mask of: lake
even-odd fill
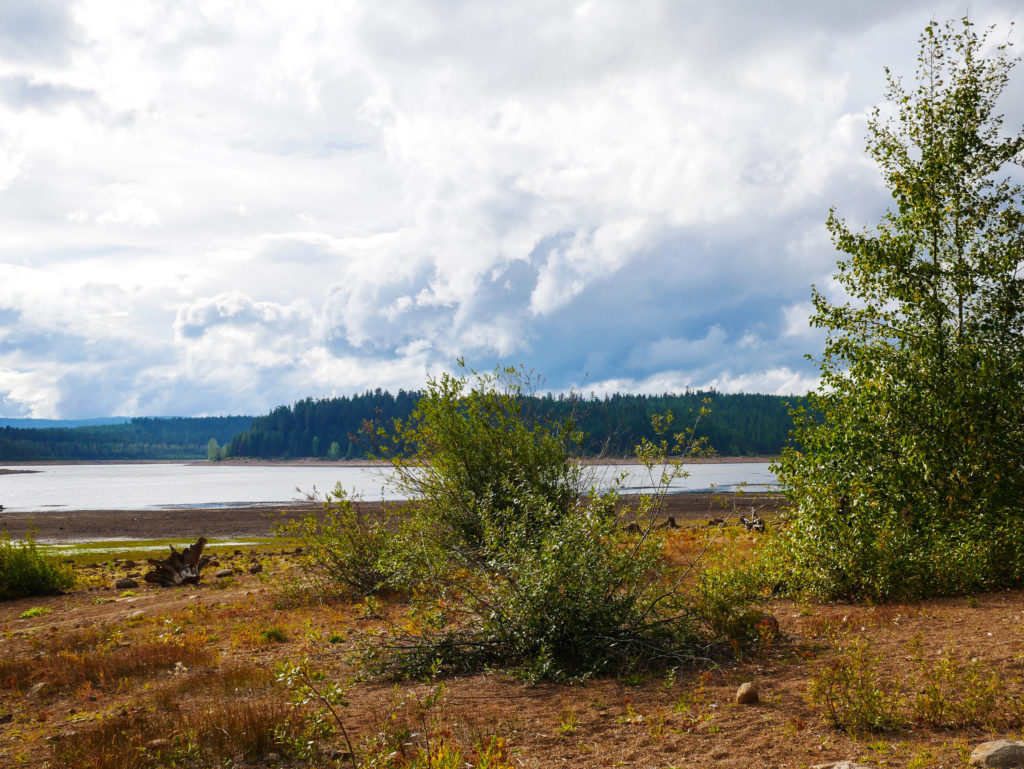
[[[255,466],[182,464],[112,464],[16,465],[8,469],[37,471],[0,475],[0,504],[8,512],[33,512],[58,509],[71,510],[133,510],[189,507],[210,508],[262,505],[284,505],[303,500],[308,493],[328,491],[340,483],[352,494],[368,500],[396,499],[402,497],[390,486],[388,467],[259,465]],[[751,492],[774,489],[776,480],[767,463],[708,463],[688,466],[689,477],[676,480],[669,491],[676,492],[717,490],[730,492],[742,486]],[[606,489],[619,474],[626,473],[621,493],[640,493],[652,489],[657,479],[640,465],[597,465],[586,468],[592,475],[592,484]]]

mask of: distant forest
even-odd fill
[[[583,456],[627,457],[644,436],[654,440],[650,417],[670,411],[675,417],[674,432],[693,427],[704,399],[710,399],[710,413],[700,420],[696,431],[718,455],[729,456],[777,455],[786,443],[792,422],[787,405],[803,399],[757,394],[723,394],[715,392],[695,391],[680,395],[618,395],[586,399],[562,396],[535,396],[528,398],[530,412],[560,420],[573,414],[576,426],[587,436],[581,452]],[[363,428],[368,421],[389,429],[395,419],[407,419],[420,394],[400,390],[396,396],[380,389],[357,396],[306,400],[274,409],[270,414],[254,419],[250,428],[232,438],[222,451],[227,457],[359,459],[373,453],[372,443]]]
[[[176,417],[160,418],[141,417],[119,424],[63,428],[28,428],[0,427],[0,461],[119,460],[206,459],[210,438],[224,444],[237,434],[248,429],[253,421],[252,417],[230,416],[191,418]]]

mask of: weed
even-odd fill
[[[260,640],[264,643],[283,643],[288,640],[285,632],[281,629],[277,627],[265,629],[260,633]]]
[[[919,637],[911,641],[911,657],[918,667],[918,687],[913,701],[912,718],[916,723],[941,728],[950,728],[987,725],[1000,714],[1021,717],[1019,704],[1010,702],[1007,696],[1005,683],[996,671],[984,669],[980,661],[975,658],[964,660],[951,648],[944,649],[933,662],[927,659]]]
[[[26,618],[31,618],[43,616],[50,614],[53,610],[49,607],[43,607],[39,606],[37,607],[33,607],[19,614],[19,618],[25,619]]]
[[[339,713],[339,709],[348,707],[347,697],[350,686],[326,681],[326,677],[314,669],[308,658],[298,664],[282,663],[277,666],[277,680],[289,689],[293,708],[299,709],[315,702],[322,707],[306,714],[306,731],[322,739],[329,734],[331,728],[326,720],[324,711],[330,714],[343,736],[353,768],[357,767],[355,751],[347,729]]]
[[[559,733],[564,736],[568,736],[573,734],[577,731],[579,724],[579,718],[575,712],[568,708],[563,710],[559,725]]]
[[[40,553],[31,534],[27,535],[23,541],[12,541],[6,531],[0,539],[0,600],[31,596],[61,593],[71,588],[75,582],[74,573],[68,565],[47,558]]]
[[[869,639],[857,636],[845,647],[841,647],[835,659],[817,671],[811,680],[810,695],[813,702],[824,705],[833,724],[853,734],[862,731],[883,730],[901,726],[906,722],[901,710],[903,705],[899,681],[884,680],[877,669],[880,655],[871,652]]]
[[[901,727],[909,723],[936,728],[992,727],[999,725],[1016,727],[1024,723],[1024,703],[1011,694],[1006,683],[995,670],[987,669],[977,658],[965,658],[952,648],[943,649],[934,659],[928,657],[919,637],[910,643],[910,658],[915,665],[906,679],[886,678],[878,669],[880,655],[870,652],[870,641],[855,636],[846,646],[840,647],[835,658],[813,675],[810,693],[812,701],[825,706],[830,719],[836,725],[852,733]]]

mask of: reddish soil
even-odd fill
[[[858,760],[871,767],[964,767],[971,747],[987,739],[1020,738],[1023,725],[1024,591],[1006,591],[965,598],[873,607],[770,600],[762,607],[777,618],[781,632],[771,643],[739,660],[707,664],[629,682],[605,678],[574,685],[526,685],[512,676],[497,672],[445,680],[446,695],[429,716],[428,731],[470,744],[482,737],[504,737],[512,767],[750,768],[769,767],[792,769],[841,760]],[[298,576],[294,554],[277,551],[242,553],[222,549],[198,587],[154,588],[143,583],[128,594],[113,588],[114,579],[142,571],[119,562],[76,569],[89,586],[61,596],[0,602],[4,686],[0,688],[0,767],[63,765],[55,758],[61,745],[85,737],[107,719],[129,713],[156,719],[168,706],[166,692],[188,688],[189,698],[172,706],[209,712],[228,695],[206,692],[203,683],[225,670],[248,665],[272,673],[275,663],[309,656],[334,679],[343,681],[355,674],[344,654],[352,634],[382,626],[380,617],[356,604],[285,607],[277,596]],[[882,733],[847,734],[830,723],[825,707],[808,696],[813,677],[837,659],[838,649],[857,636],[870,639],[880,675],[903,678],[903,696],[909,704],[914,695],[912,649],[918,640],[927,659],[940,660],[943,649],[976,663],[985,676],[997,676],[999,690],[1019,703],[981,722],[953,728],[912,722]],[[168,634],[169,627],[203,635],[213,658],[186,670],[165,669],[92,687],[78,686],[29,694],[39,675],[31,672],[50,642],[72,634],[103,627],[119,629],[122,648]],[[352,735],[374,735],[400,699],[426,695],[433,687],[422,682],[365,682],[355,683],[342,714]],[[227,519],[253,529],[231,529],[231,536],[269,530],[262,511],[233,511],[225,518],[188,510],[173,525],[186,536],[210,535]],[[171,536],[166,510],[155,517],[119,513],[91,535],[135,533],[146,538]],[[670,501],[665,514],[690,523],[690,529],[670,536],[682,539],[705,528],[703,520],[720,516],[715,502],[690,496]],[[733,701],[738,685],[753,680],[760,689],[760,703],[740,706]],[[230,696],[286,698],[281,689],[268,682]],[[235,767],[304,766],[309,764],[265,758],[235,761]],[[409,607],[385,603],[383,613],[399,621]],[[231,580],[216,580],[211,572],[234,565],[237,575]],[[280,629],[286,640],[272,643],[260,635],[270,628]],[[52,610],[43,616],[19,617],[32,607]],[[731,538],[743,541],[754,538],[732,526]],[[247,572],[253,559],[262,563],[261,574]],[[736,505],[742,509],[753,501],[749,496]]]

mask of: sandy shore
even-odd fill
[[[299,503],[286,506],[255,506],[205,509],[197,508],[130,510],[60,510],[26,513],[0,512],[0,527],[14,538],[21,538],[31,531],[39,542],[60,542],[117,539],[216,538],[272,536],[276,526],[284,520],[297,518],[322,509],[319,503]],[[776,496],[751,493],[733,494],[682,493],[666,496],[662,517],[672,516],[680,523],[702,521],[748,511],[753,507],[766,512],[777,510],[783,502]],[[371,514],[379,512],[383,502],[359,502],[360,506]]]

